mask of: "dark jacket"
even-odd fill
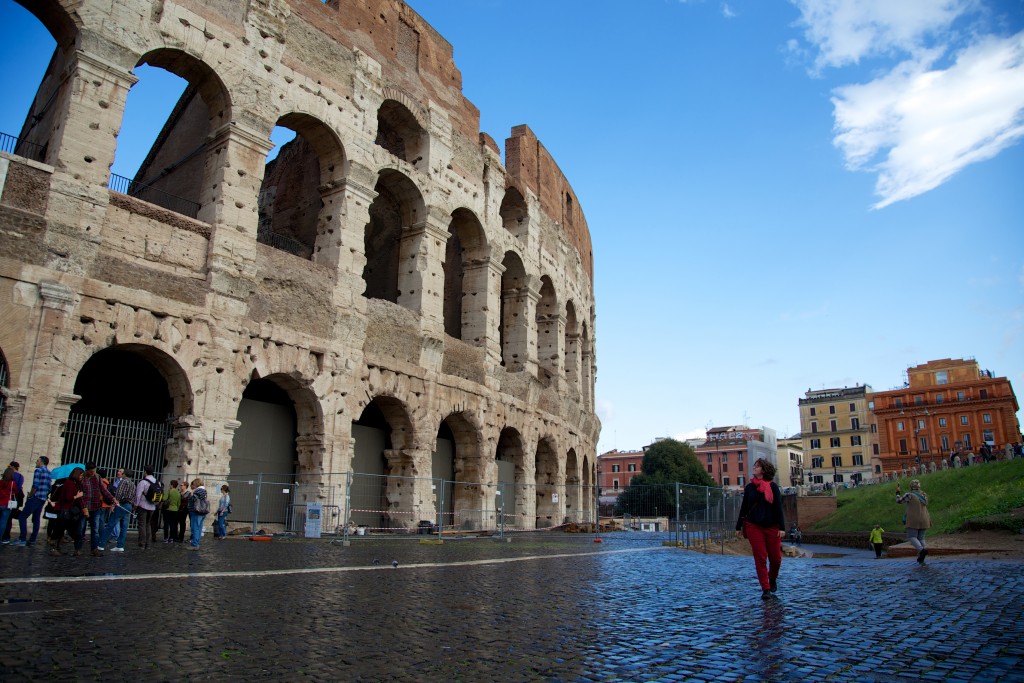
[[[782,494],[780,488],[773,480],[770,484],[773,495],[773,501],[770,505],[765,499],[764,495],[760,493],[754,483],[748,483],[744,489],[744,496],[736,526],[737,531],[742,529],[744,521],[766,528],[776,528],[780,530],[785,530],[785,523],[782,502]]]

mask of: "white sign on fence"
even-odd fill
[[[322,529],[322,503],[318,502],[311,502],[306,504],[305,525],[305,537],[310,538],[320,538]]]

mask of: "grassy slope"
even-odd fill
[[[930,534],[955,532],[968,520],[1007,513],[1016,508],[1024,507],[1024,458],[1011,461],[972,466],[956,470],[948,470],[919,476],[922,488],[928,495],[932,526]],[[813,526],[815,531],[866,531],[876,522],[888,531],[899,531],[905,528],[902,521],[904,506],[894,503],[896,482],[886,483],[839,490],[838,511]],[[1021,516],[1003,522],[1009,528],[1018,528],[1021,523]],[[900,481],[904,493],[909,490],[909,478]]]

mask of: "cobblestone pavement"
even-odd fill
[[[104,557],[49,557],[43,548],[0,547],[0,681],[76,680],[523,681],[1024,681],[1024,563],[940,557],[921,568],[912,560],[873,560],[869,553],[784,561],[778,601],[761,601],[750,558],[706,556],[612,535],[596,545],[589,536],[515,537],[509,543],[483,538],[427,546],[414,541],[353,540],[351,547],[327,541],[279,540],[269,543],[205,540],[198,554],[171,545],[139,550]]]

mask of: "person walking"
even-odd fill
[[[905,521],[907,537],[912,546],[918,551],[917,562],[923,566],[928,553],[925,542],[926,530],[931,527],[930,515],[927,507],[928,501],[927,494],[921,490],[919,479],[913,479],[910,484],[910,491],[906,494],[901,494],[901,488],[898,482],[896,488],[896,503],[906,505]]]
[[[782,560],[781,541],[786,534],[781,490],[773,480],[776,472],[775,465],[762,458],[754,463],[752,480],[746,485],[736,527],[741,537],[748,538],[754,557],[756,574],[762,590],[762,599],[766,600],[776,597],[778,577]]]
[[[144,476],[136,486],[134,505],[137,512],[138,534],[138,544],[140,549],[148,549],[152,539],[152,517],[156,512],[157,504],[146,499],[151,487],[156,486],[156,479],[153,472],[153,466],[146,464],[144,468]]]
[[[49,459],[45,456],[39,456],[36,461],[36,468],[33,475],[32,486],[24,507],[19,517],[19,540],[12,543],[11,546],[33,546],[37,540],[40,524],[40,517],[52,485],[52,478],[48,467]],[[32,521],[32,531],[31,536],[27,537],[27,523],[30,517]]]
[[[176,541],[183,544],[185,536],[189,514],[189,498],[191,493],[188,482],[183,480],[180,484],[181,503],[178,512],[178,529]]]
[[[129,515],[132,511],[135,494],[135,484],[123,469],[118,469],[118,475],[112,488],[112,492],[115,502],[103,531],[99,545],[100,552],[104,550],[111,537],[117,537],[117,542],[110,552],[123,552],[127,537]]]
[[[14,479],[14,469],[8,466],[4,471],[0,480],[0,528],[4,527],[9,519],[15,511],[17,506],[17,501],[15,496],[16,486]]]
[[[189,520],[191,532],[191,537],[189,549],[198,552],[205,516],[209,513],[210,508],[206,490],[203,485],[202,479],[196,477],[191,484],[191,493],[188,500],[189,510]]]
[[[230,493],[230,487],[225,483],[221,488],[221,495],[214,524],[214,539],[223,540],[226,538],[226,516],[231,512]]]
[[[8,466],[13,470],[13,479],[15,487],[14,495],[15,499],[15,507],[10,508],[11,512],[8,516],[6,522],[0,529],[2,529],[2,537],[0,537],[0,544],[6,545],[11,543],[11,534],[15,518],[19,516],[25,500],[24,487],[24,477],[20,472],[20,463],[16,461],[11,461]]]
[[[869,542],[872,546],[875,552],[875,559],[880,559],[883,548],[883,539],[882,535],[885,530],[880,525],[876,523],[871,531],[869,535]]]
[[[169,544],[174,543],[178,537],[178,527],[179,511],[183,501],[177,480],[171,480],[169,489],[166,495],[166,508],[162,511],[163,517],[163,529],[164,543]]]
[[[60,486],[56,494],[56,511],[57,515],[50,539],[50,555],[61,555],[60,547],[62,543],[65,532],[71,536],[74,546],[74,555],[80,555],[83,542],[81,532],[83,528],[80,521],[81,517],[87,514],[83,501],[84,495],[81,482],[85,471],[80,467],[76,467]]]

